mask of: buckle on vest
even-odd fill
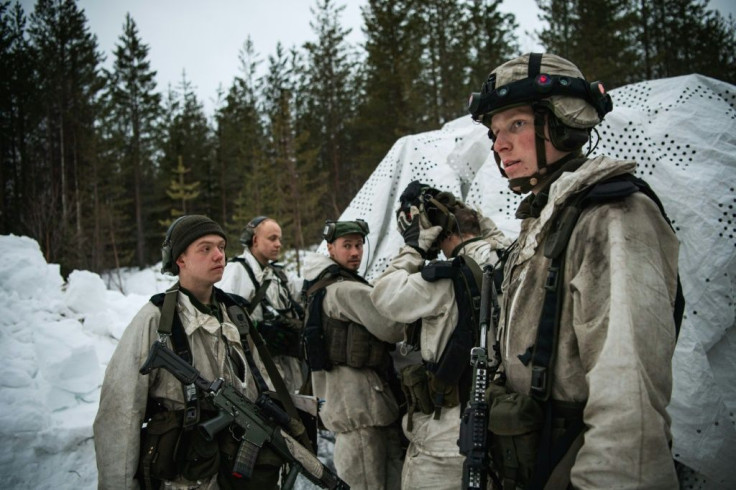
[[[557,280],[559,272],[559,266],[549,266],[549,273],[546,280],[544,287],[546,290],[554,292],[557,288]]]
[[[531,379],[531,385],[530,390],[532,394],[543,397],[546,395],[548,378],[547,373],[547,367],[541,366],[532,366]]]

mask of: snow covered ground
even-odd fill
[[[155,293],[165,291],[176,278],[156,273],[157,268],[121,271],[108,279],[112,287],[108,287],[99,275],[85,271],[73,271],[65,283],[56,264],[47,264],[36,242],[28,237],[0,235],[0,438],[5,442],[0,448],[0,489],[39,489],[80,490],[97,488],[97,474],[93,440],[92,423],[96,414],[105,367],[124,329],[143,304]],[[333,444],[328,433],[323,433],[320,442],[320,454],[329,464]],[[312,488],[311,484],[300,477],[296,488]]]

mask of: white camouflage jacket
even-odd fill
[[[292,282],[283,283],[271,267],[262,267],[247,247],[239,257],[245,261],[253,272],[257,282],[262,285],[266,280],[270,280],[265,296],[270,305],[280,310],[284,310],[290,306],[289,294],[295,301],[299,301],[300,296]],[[243,265],[238,262],[227,262],[222,279],[215,285],[224,291],[231,292],[251,301],[255,296],[257,288]],[[289,392],[293,393],[302,387],[305,375],[303,371],[301,361],[295,357],[280,355],[272,355],[273,360],[285,383]],[[263,320],[263,302],[252,311],[251,318],[257,322]],[[274,389],[273,385],[264,366],[258,365],[268,383],[270,388]]]
[[[376,281],[371,297],[378,311],[385,316],[407,324],[422,318],[420,345],[422,361],[437,363],[458,321],[458,312],[452,280],[429,282],[421,277],[421,270],[426,261],[414,248],[404,245],[386,270]],[[442,409],[440,420],[434,420],[432,414],[427,415],[417,410],[413,415],[413,431],[406,431],[407,415],[403,421],[404,432],[416,449],[430,455],[440,457],[459,456],[457,442],[460,424],[460,406]],[[495,239],[474,241],[467,244],[461,252],[476,261],[481,268],[487,264],[495,264],[498,259],[494,250],[506,244],[506,239],[496,234]]]
[[[152,397],[160,400],[168,410],[183,409],[185,405],[182,383],[164,369],[157,369],[148,375],[139,375],[139,370],[147,358],[150,347],[159,337],[158,330],[161,311],[153,304],[147,301],[125,330],[107,366],[101,392],[99,408],[93,425],[98,474],[98,489],[139,489],[139,482],[134,479],[139,459],[140,431],[146,408],[147,398]],[[187,295],[179,292],[176,309],[187,336],[194,366],[207,379],[223,378],[255,401],[257,390],[243,352],[237,327],[229,321],[225,306],[221,305],[224,321],[220,323],[216,318],[195,308]],[[218,489],[215,476],[197,488]],[[239,379],[236,363],[245,367],[245,380]],[[185,482],[176,482],[185,486],[174,485],[170,488],[187,488]]]
[[[398,404],[387,383],[372,369],[358,369],[342,365],[333,367],[328,371],[317,371],[312,373],[313,393],[325,403],[320,410],[320,416],[326,428],[334,432],[345,432],[365,427],[381,427],[390,425],[398,419],[399,411]],[[374,307],[370,299],[371,286],[357,281],[340,281],[327,285],[322,305],[322,315],[342,321],[351,321],[364,326],[369,332],[385,342],[396,343],[402,339],[404,325],[381,315]],[[305,265],[305,280],[314,280],[323,270],[336,263],[323,254],[311,254]]]
[[[678,257],[678,241],[656,204],[640,191],[613,203],[588,206],[583,210],[570,238],[565,259],[559,339],[553,368],[552,399],[585,403],[583,419],[586,428],[582,447],[561,471],[564,480],[570,476],[574,488],[671,489],[678,486],[670,450],[670,418],[666,411],[672,388],[671,362],[676,340],[673,317]],[[575,172],[566,172],[551,186],[548,200],[538,217],[528,217],[522,221],[520,235],[510,254],[505,268],[499,336],[508,388],[519,393],[529,393],[531,370],[518,357],[534,344],[542,306],[549,262],[543,253],[554,215],[571,194],[608,177],[634,171],[635,164],[599,157],[584,162]]]

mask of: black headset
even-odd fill
[[[241,235],[240,240],[241,244],[245,246],[251,246],[255,234],[255,230],[261,223],[267,219],[269,219],[268,216],[262,215],[254,218],[249,222],[247,224],[244,230]]]
[[[338,221],[332,220],[326,220],[322,235],[325,240],[329,243],[332,243],[334,240]],[[357,219],[353,221],[359,226],[364,235],[368,235],[369,231],[369,227],[367,222],[361,219]]]
[[[590,139],[590,129],[578,128],[571,127],[565,124],[556,116],[552,112],[548,110],[548,118],[549,138],[552,145],[557,149],[564,152],[570,152],[582,147]]]
[[[188,215],[183,215],[172,222],[167,231],[165,237],[161,250],[162,256],[162,263],[161,272],[175,275],[179,273],[178,267],[175,262],[176,258],[172,256],[172,249],[171,236],[175,226]]]

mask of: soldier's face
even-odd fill
[[[503,111],[493,116],[490,128],[494,136],[493,150],[499,155],[503,168],[509,179],[528,177],[534,175],[538,169],[538,165],[535,142],[534,114],[531,106],[520,106]],[[555,148],[548,139],[548,127],[545,123],[545,143],[546,161],[551,164],[568,154]]]
[[[268,262],[277,260],[282,245],[281,240],[282,234],[280,226],[273,220],[267,219],[256,227],[251,252],[260,263],[264,264]]]
[[[180,282],[189,284],[194,283],[204,286],[211,286],[221,280],[225,265],[225,251],[226,241],[219,235],[212,234],[203,236],[190,244],[185,251],[178,257],[176,262],[179,268]]]
[[[338,238],[332,243],[328,243],[327,247],[330,257],[341,266],[352,271],[357,271],[361,264],[363,253],[363,237],[359,234],[350,234]]]

